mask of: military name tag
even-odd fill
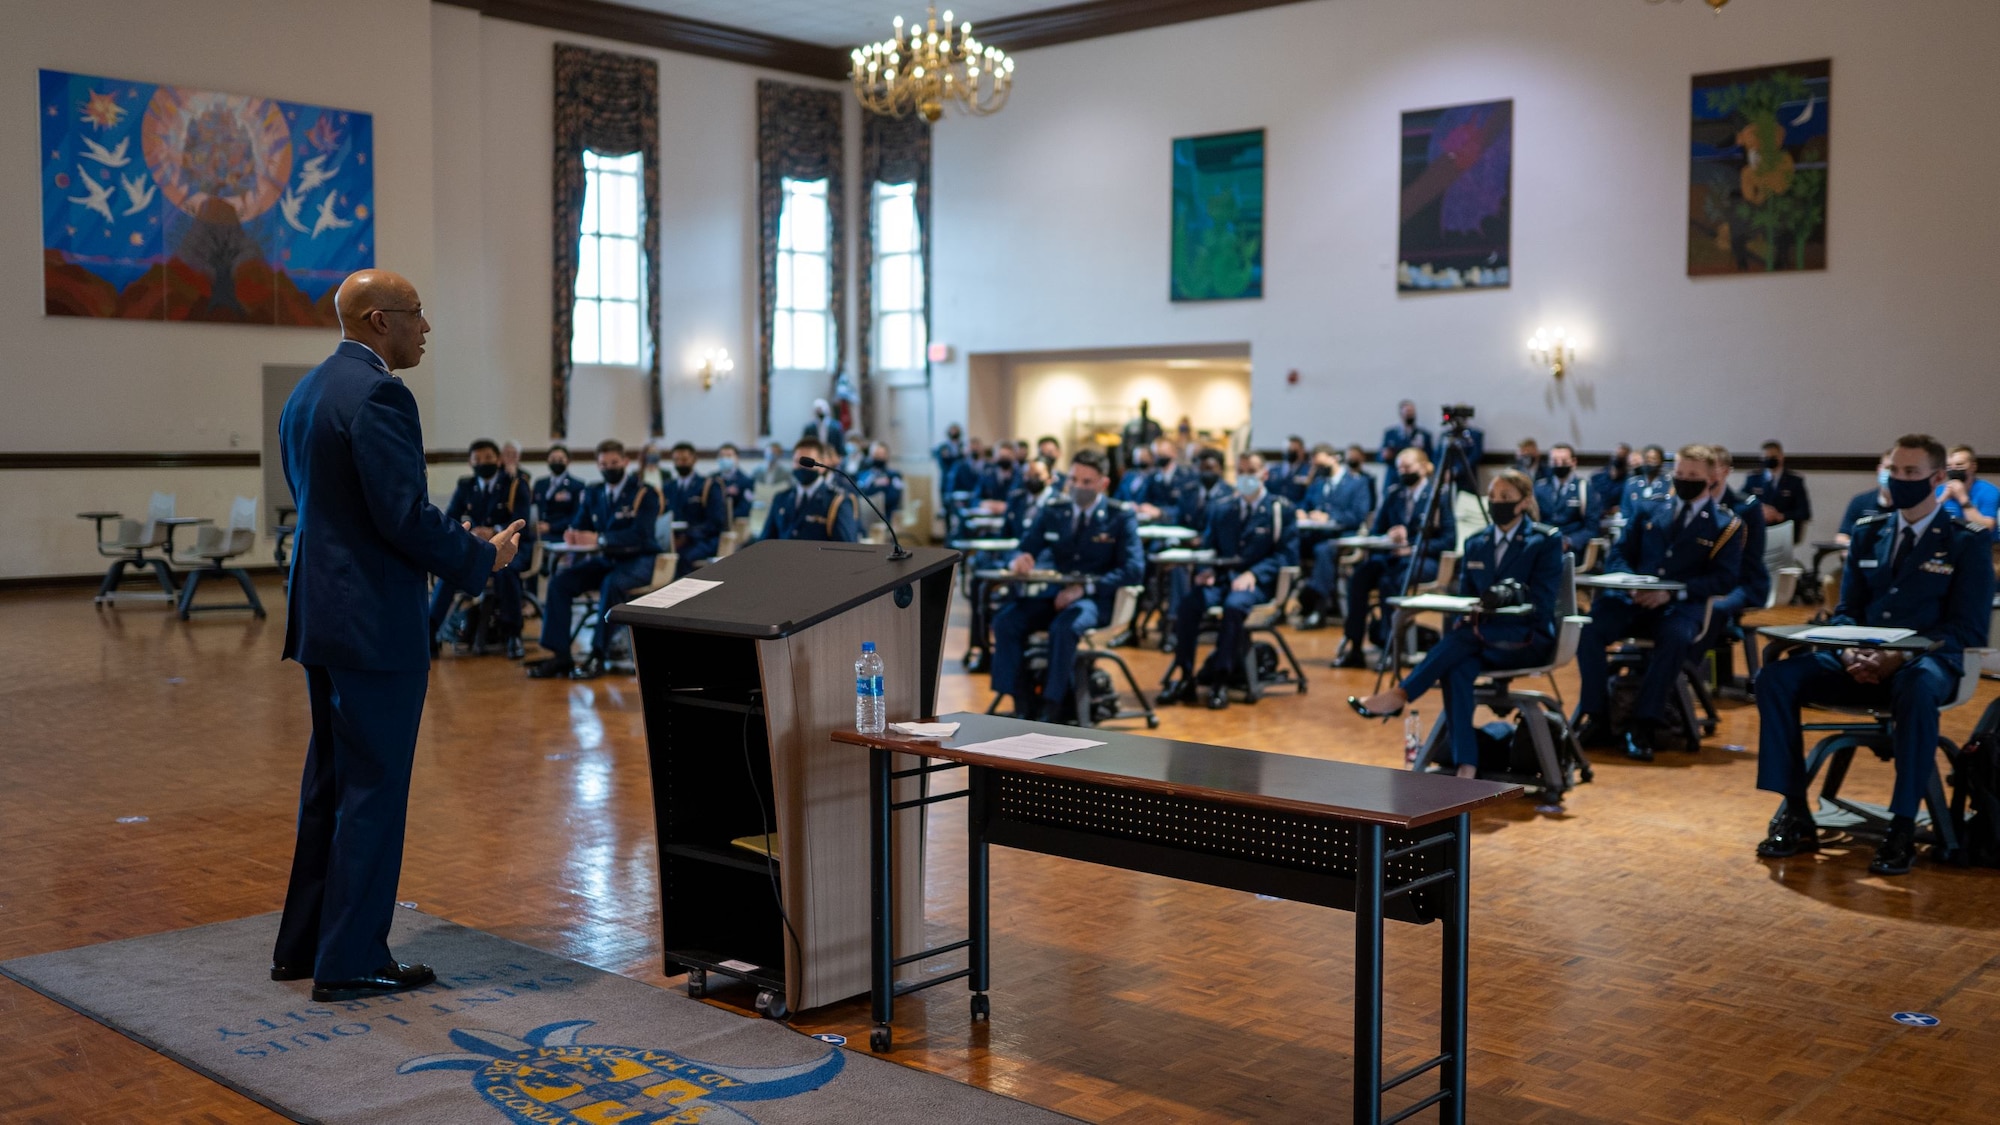
[[[1880,566],[1879,560],[1871,559],[1862,559],[1857,562],[1858,567],[1863,568],[1875,568]]]
[[[1475,569],[1485,569],[1486,565],[1484,562],[1476,561],[1469,561],[1466,565],[1468,570]]]

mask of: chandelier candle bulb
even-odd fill
[[[904,116],[914,111],[931,123],[940,119],[948,106],[956,105],[962,112],[981,117],[1003,107],[1011,88],[1012,60],[1002,51],[984,45],[973,36],[971,21],[958,22],[954,11],[946,10],[941,23],[935,6],[930,6],[925,20],[894,19],[892,38],[858,47],[850,53],[851,77],[857,99],[865,110],[887,116]],[[906,26],[909,32],[907,48],[903,36]]]

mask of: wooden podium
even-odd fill
[[[666,972],[691,971],[690,992],[699,994],[710,971],[741,978],[760,987],[759,1008],[777,1017],[866,993],[870,987],[870,788],[866,758],[831,742],[833,731],[855,729],[854,665],[865,641],[874,641],[886,665],[885,696],[890,722],[933,716],[957,551],[919,547],[905,560],[891,561],[888,546],[767,540],[698,570],[693,577],[722,584],[667,609],[628,604],[612,609],[610,621],[632,627],[654,789]],[[896,869],[899,939],[914,949],[922,937],[922,808],[902,811]],[[735,842],[761,839],[767,828],[777,836],[769,857]],[[917,777],[898,782],[909,796],[917,795]]]

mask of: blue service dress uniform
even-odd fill
[[[875,502],[882,510],[886,518],[893,521],[900,510],[906,486],[901,473],[889,465],[870,462],[855,478],[861,493]]]
[[[760,538],[820,541],[856,542],[860,538],[856,513],[858,501],[852,493],[834,486],[823,476],[811,486],[796,486],[779,493],[773,500]]]
[[[699,563],[715,556],[720,548],[720,537],[731,523],[726,484],[717,478],[693,472],[682,478],[671,468],[663,475],[661,489],[663,511],[671,520],[686,523],[685,528],[672,532],[674,549],[677,553],[675,578],[685,576]]]
[[[1201,681],[1210,684],[1232,682],[1249,644],[1244,622],[1251,609],[1274,598],[1280,569],[1298,564],[1298,535],[1295,505],[1266,488],[1255,503],[1235,494],[1211,504],[1204,521],[1203,544],[1220,558],[1239,560],[1234,566],[1208,568],[1199,573],[1210,580],[1206,583],[1191,580],[1175,608],[1175,656],[1169,679],[1177,670],[1184,682],[1194,676],[1194,657],[1202,622],[1210,607],[1222,606],[1223,614],[1214,650],[1202,670]],[[1241,591],[1231,588],[1235,578],[1246,571],[1255,576],[1255,587]]]
[[[1420,449],[1432,460],[1436,461],[1436,444],[1432,432],[1420,426],[1412,425],[1407,427],[1399,424],[1385,429],[1379,452],[1381,462],[1393,469],[1397,456],[1403,449],[1414,447]]]
[[[1963,668],[1963,650],[1987,644],[1994,585],[1989,534],[1952,519],[1939,507],[1921,535],[1897,548],[1906,528],[1898,512],[1858,520],[1846,556],[1840,597],[1832,624],[1913,629],[1936,647],[1906,662],[1883,684],[1863,684],[1852,678],[1834,653],[1812,651],[1766,665],[1757,677],[1756,696],[1760,719],[1758,788],[1783,795],[1803,790],[1806,782],[1799,708],[1821,703],[1882,708],[1892,713],[1895,736],[1895,780],[1889,809],[1893,815],[1915,818],[1931,779],[1939,737],[1939,707],[1955,697]]]
[[[1315,477],[1308,488],[1304,504],[1305,510],[1325,513],[1329,518],[1325,525],[1315,525],[1312,568],[1306,584],[1319,598],[1320,606],[1333,607],[1337,599],[1338,561],[1340,550],[1334,540],[1356,533],[1368,524],[1371,505],[1370,480],[1364,472],[1346,470],[1334,475]]]
[[[1270,465],[1265,469],[1264,482],[1266,490],[1277,494],[1292,504],[1295,510],[1302,504],[1313,477],[1313,467],[1310,457],[1302,457],[1298,462],[1280,461]]]
[[[1033,555],[1039,568],[1092,577],[1081,596],[1060,612],[1054,606],[1055,590],[1037,597],[1015,597],[994,617],[991,686],[996,693],[1013,697],[1018,709],[1022,704],[1025,649],[1029,635],[1045,628],[1049,634],[1049,661],[1043,695],[1046,704],[1059,705],[1070,693],[1079,634],[1109,620],[1118,588],[1140,584],[1144,573],[1136,512],[1123,502],[1102,498],[1082,513],[1068,496],[1047,502],[1022,535],[1021,552]]]
[[[717,472],[712,477],[723,485],[725,492],[725,506],[731,520],[746,519],[751,515],[754,498],[755,482],[752,476],[739,467],[728,473]]]
[[[1025,469],[1018,465],[1010,465],[1004,471],[997,460],[984,469],[977,485],[975,499],[981,501],[996,500],[1004,502],[1011,493],[1025,484]]]
[[[573,525],[586,485],[566,470],[561,474],[547,476],[533,483],[533,500],[539,521],[548,523],[547,535],[551,541],[561,541],[564,533]]]
[[[1740,633],[1735,621],[1743,612],[1763,608],[1771,595],[1772,577],[1765,561],[1767,533],[1761,502],[1754,497],[1745,497],[1727,505],[1743,525],[1744,542],[1737,586],[1712,601],[1709,633],[1702,643],[1704,650]]]
[[[1635,719],[1656,724],[1664,718],[1666,704],[1682,666],[1698,643],[1710,599],[1731,593],[1742,581],[1742,555],[1746,547],[1746,525],[1732,512],[1707,499],[1696,501],[1694,514],[1685,521],[1680,518],[1688,506],[1677,498],[1645,504],[1628,524],[1607,561],[1606,571],[1651,575],[1687,586],[1662,607],[1641,609],[1626,591],[1600,590],[1592,605],[1590,623],[1582,630],[1577,657],[1580,679],[1579,714],[1605,718],[1609,697],[1607,645],[1627,637],[1650,637],[1655,644],[1634,708]]]
[[[1541,519],[1545,524],[1555,527],[1572,557],[1580,559],[1590,540],[1598,535],[1601,522],[1601,497],[1596,489],[1594,479],[1586,479],[1572,469],[1567,479],[1559,483],[1553,475],[1535,483],[1535,496]]]
[[[1670,475],[1663,469],[1650,478],[1643,473],[1629,474],[1621,490],[1618,512],[1629,524],[1644,505],[1664,500],[1671,500],[1674,495]]]
[[[1800,521],[1810,520],[1812,514],[1808,490],[1803,479],[1796,474],[1782,469],[1776,475],[1767,469],[1760,469],[1747,476],[1743,493],[1775,508],[1785,520],[1793,523],[1795,532]]]
[[[525,522],[516,559],[489,577],[491,592],[488,600],[493,622],[502,637],[517,636],[522,622],[522,577],[533,555],[530,547],[535,531],[530,505],[533,489],[523,476],[500,473],[485,483],[474,475],[461,476],[445,511],[446,518],[456,522],[470,522],[473,527],[502,530],[518,519]],[[434,637],[446,618],[457,591],[440,581],[433,592],[429,615],[430,632]]]
[[[279,422],[280,456],[298,511],[283,655],[306,668],[312,728],[302,781],[295,854],[273,959],[276,965],[311,969],[320,982],[357,979],[393,963],[387,943],[402,856],[412,758],[428,679],[427,573],[471,595],[483,590],[497,551],[445,517],[428,499],[420,421],[414,396],[367,346],[343,340],[331,357],[301,379],[286,403]]]
[[[1455,546],[1457,539],[1456,521],[1448,495],[1437,499],[1438,532],[1426,542],[1423,555],[1375,552],[1355,569],[1349,583],[1347,611],[1342,626],[1352,652],[1358,652],[1368,617],[1370,594],[1380,589],[1385,597],[1400,593],[1414,568],[1414,584],[1435,580],[1443,553]],[[1413,490],[1398,484],[1390,488],[1372,526],[1372,535],[1385,535],[1392,527],[1405,527],[1409,546],[1413,548],[1419,537],[1419,529],[1436,483],[1434,478]]]
[[[1461,596],[1480,597],[1503,580],[1511,579],[1523,585],[1530,613],[1457,616],[1427,655],[1399,685],[1412,703],[1436,684],[1443,683],[1449,747],[1443,765],[1478,764],[1476,729],[1473,719],[1475,682],[1482,673],[1540,666],[1552,659],[1560,625],[1556,616],[1561,594],[1564,545],[1557,528],[1521,519],[1505,537],[1493,526],[1474,534],[1464,546],[1455,592]]]
[[[660,490],[643,482],[638,472],[629,468],[616,489],[600,481],[588,487],[572,529],[597,532],[600,550],[593,556],[584,557],[554,575],[548,587],[540,644],[559,660],[571,659],[571,609],[576,595],[597,586],[601,614],[627,599],[626,590],[649,583],[660,548],[655,532],[662,506]],[[602,660],[611,629],[601,626],[594,631],[591,657]]]
[[[1113,492],[1113,498],[1127,503],[1136,504],[1142,501],[1150,484],[1152,473],[1150,468],[1140,469],[1135,467],[1127,469],[1119,478]]]

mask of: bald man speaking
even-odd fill
[[[420,363],[429,326],[412,283],[389,271],[364,270],[346,278],[335,297],[343,338],[332,355],[301,380],[282,410],[279,431],[283,467],[298,510],[284,655],[306,667],[312,727],[302,785],[294,862],[271,970],[272,980],[313,979],[312,1000],[326,1003],[421,987],[436,979],[430,967],[399,963],[387,944],[400,869],[413,756],[429,670],[427,573],[474,596],[515,554],[522,521],[484,538],[450,521],[429,500],[417,402],[395,372]]]

